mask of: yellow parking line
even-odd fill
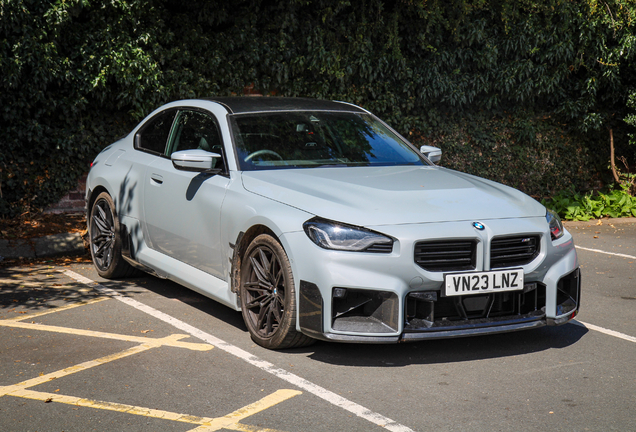
[[[25,315],[20,315],[13,318],[4,319],[0,321],[12,321],[12,322],[25,320],[30,319],[49,314],[63,311],[74,308],[91,304],[99,302],[106,300],[110,300],[112,298],[104,296],[105,297],[101,297],[86,301],[81,301],[71,304],[57,307],[53,307],[48,310],[36,313]]]
[[[298,391],[285,389],[279,390],[254,403],[225,416],[217,418],[201,417],[125,404],[113,403],[51,393],[22,389],[11,392],[10,396],[49,402],[54,402],[77,406],[123,413],[186,423],[202,425],[189,432],[208,432],[223,429],[230,429],[240,431],[268,431],[275,432],[275,429],[266,429],[240,424],[239,421],[302,393]]]
[[[246,430],[244,429],[233,428],[240,420],[265,410],[277,404],[298,395],[303,393],[299,391],[286,389],[282,389],[271,394],[254,403],[233,412],[223,417],[217,418],[210,422],[191,430],[190,432],[208,432],[217,431],[221,429],[225,429]]]
[[[155,339],[130,335],[126,335],[79,329],[30,323],[25,323],[17,321],[0,320],[0,326],[33,330],[44,331],[84,336],[118,340],[143,344],[150,344],[177,347],[200,351],[204,351],[212,349],[213,345],[202,343],[179,342],[178,339],[188,338],[191,335],[174,335],[163,338]]]
[[[54,402],[83,407],[113,411],[147,417],[197,424],[202,424],[215,420],[212,418],[199,417],[165,411],[124,404],[106,402],[93,400],[70,396],[61,395],[54,393],[41,392],[23,389],[13,392],[9,395],[28,399]]]
[[[158,347],[167,346],[200,351],[212,350],[213,345],[202,343],[179,342],[191,335],[175,334],[162,338],[151,338],[39,324],[22,322],[21,321],[109,299],[111,297],[101,297],[87,301],[82,301],[36,313],[0,320],[0,327],[7,327],[67,334],[131,342],[140,344],[123,351],[85,362],[60,370],[29,379],[13,385],[0,386],[0,396],[10,396],[48,402],[56,402],[71,405],[113,411],[142,416],[200,425],[191,432],[209,432],[224,429],[247,432],[281,432],[273,429],[241,424],[240,421],[293,397],[303,393],[299,391],[286,389],[279,390],[255,402],[222,417],[201,417],[130,405],[93,400],[53,393],[35,391],[28,388],[71,375],[79,372]]]
[[[0,396],[11,395],[17,391],[42,384],[54,379],[60,378],[98,366],[106,363],[133,355],[156,347],[158,345],[152,344],[142,344],[117,353],[106,356],[98,359],[92,360],[57,371],[46,374],[12,385],[0,387]]]

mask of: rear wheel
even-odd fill
[[[261,346],[271,349],[281,349],[310,345],[314,340],[296,330],[296,304],[294,282],[290,264],[286,254],[280,243],[267,234],[261,234],[251,242],[242,260],[240,293],[242,312],[244,320],[253,340]]]
[[[120,227],[115,208],[114,202],[108,193],[102,192],[96,199],[91,209],[89,223],[88,223],[90,243],[90,250],[93,262],[99,275],[107,279],[129,276],[135,273],[135,269],[123,259],[121,254],[122,244],[122,240],[120,234]]]

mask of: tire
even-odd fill
[[[108,193],[102,192],[97,197],[91,209],[88,224],[91,257],[98,273],[103,278],[110,279],[131,276],[137,271],[127,262],[123,258],[121,253],[122,247],[122,241],[120,233],[120,224],[115,209],[114,202]]]
[[[310,345],[314,340],[296,330],[296,299],[293,276],[287,255],[279,242],[267,234],[261,234],[254,239],[248,247],[242,260],[240,278],[240,297],[243,318],[253,340],[258,344],[269,349],[283,349]]]

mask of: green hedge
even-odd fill
[[[597,156],[590,153],[591,140],[596,134],[586,137],[579,134],[568,133],[567,128],[550,118],[532,116],[527,112],[521,116],[508,115],[503,117],[476,119],[457,124],[446,134],[436,134],[426,137],[412,137],[412,141],[418,144],[434,145],[443,149],[442,165],[452,169],[475,174],[506,184],[524,191],[538,199],[552,195],[566,189],[587,190],[600,184],[602,180],[599,174],[603,167],[599,166]],[[603,166],[607,159],[603,158]]]
[[[582,188],[602,179],[609,152],[606,128],[611,127],[618,137],[629,133],[627,95],[636,88],[634,41],[636,6],[632,0],[491,0],[366,1],[318,0],[179,1],[171,0],[0,0],[0,189],[0,214],[10,216],[39,209],[58,199],[87,168],[94,155],[159,105],[170,100],[200,96],[242,94],[247,86],[272,94],[346,100],[366,107],[416,141],[440,143],[448,166],[508,183],[536,196],[546,196],[567,183]],[[617,140],[618,151],[634,162],[634,151]]]

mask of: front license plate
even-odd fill
[[[524,276],[522,268],[521,269],[509,270],[467,273],[445,275],[445,292],[446,296],[468,295],[475,294],[522,290],[524,286]]]

